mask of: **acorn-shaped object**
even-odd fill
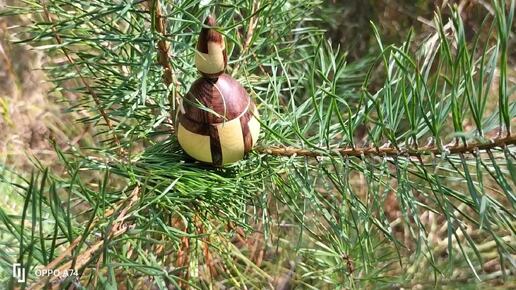
[[[223,36],[213,28],[215,24],[215,19],[209,15],[205,22],[206,27],[202,29],[198,42],[195,60],[196,67],[202,76],[193,83],[189,91],[182,101],[178,115],[177,135],[179,143],[186,153],[197,160],[219,166],[237,161],[243,158],[251,149],[256,142],[260,131],[260,125],[257,120],[258,114],[256,107],[247,93],[240,83],[224,72],[227,63],[227,59]]]

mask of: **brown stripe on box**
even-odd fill
[[[210,126],[209,130],[210,140],[210,147],[213,165],[221,166],[223,162],[222,150],[220,141],[219,136],[218,130],[216,126]]]

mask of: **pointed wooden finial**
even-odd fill
[[[224,72],[227,65],[227,56],[225,48],[224,37],[214,28],[216,25],[216,18],[210,15],[205,19],[204,26],[201,30],[197,45],[197,49],[195,57],[195,64],[198,70],[204,77],[215,78]]]

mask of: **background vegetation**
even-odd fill
[[[54,0],[0,3],[0,102],[1,188],[0,227],[0,279],[5,287],[106,288],[134,289],[161,288],[402,288],[513,287],[515,264],[514,186],[516,182],[514,121],[516,113],[514,55],[514,1],[279,1],[87,1]],[[213,168],[187,159],[175,140],[170,110],[198,76],[193,64],[194,46],[203,18],[209,13],[217,15],[221,31],[226,37],[230,62],[228,72],[242,82],[259,104],[263,131],[257,149],[243,161],[224,168]],[[76,269],[80,277],[36,277],[35,268]],[[11,278],[11,265],[17,261],[27,268],[28,282],[21,285]],[[163,78],[164,64],[171,64],[171,79]]]

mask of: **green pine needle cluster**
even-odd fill
[[[53,87],[50,93],[72,112],[82,112],[82,122],[95,138],[66,148],[54,145],[60,168],[53,170],[36,163],[32,175],[18,175],[7,165],[1,166],[0,187],[9,199],[19,199],[23,208],[0,207],[0,278],[6,287],[72,286],[78,289],[160,289],[175,288],[231,289],[299,287],[313,289],[457,286],[467,284],[509,282],[515,278],[515,232],[516,139],[514,135],[516,112],[515,85],[511,81],[509,59],[515,1],[493,0],[482,24],[483,31],[471,37],[465,31],[458,7],[448,7],[450,18],[436,11],[432,32],[425,35],[408,34],[403,43],[383,43],[381,27],[370,25],[377,41],[373,53],[357,61],[347,62],[346,52],[328,40],[316,11],[320,1],[269,0],[215,1],[54,0],[50,1],[23,1],[23,6],[6,8],[0,15],[30,15],[31,25],[11,28],[12,41],[44,51],[50,59],[44,68]],[[229,62],[227,72],[240,81],[259,105],[262,129],[257,150],[239,162],[219,169],[195,162],[184,154],[173,134],[170,94],[184,95],[198,75],[193,63],[195,45],[203,20],[210,13],[217,15],[220,31],[225,35]],[[171,45],[167,54],[179,86],[165,84],[156,46],[161,39]],[[35,276],[36,270],[52,265],[53,269],[76,269],[79,276],[63,278]],[[27,283],[21,285],[11,278],[11,264],[20,262],[28,271]],[[165,36],[155,30],[154,5],[159,5],[166,29]],[[342,149],[375,151],[357,156],[335,153]],[[312,157],[294,152],[311,152]]]

